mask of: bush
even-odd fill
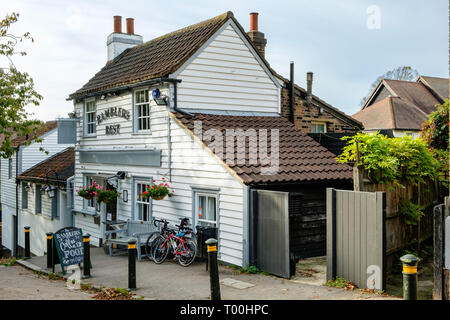
[[[365,169],[368,173],[369,179],[378,184],[386,184],[393,183],[397,185],[402,185],[406,182],[416,185],[420,182],[425,182],[426,179],[435,179],[438,175],[439,167],[439,163],[433,156],[432,152],[427,148],[427,144],[419,138],[413,139],[408,136],[389,138],[377,132],[373,134],[360,133],[351,137],[343,137],[342,140],[349,140],[341,155],[337,157],[338,162],[343,163],[355,163],[358,159],[358,165]]]

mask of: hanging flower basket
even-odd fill
[[[169,188],[170,188],[169,184],[165,181],[165,178],[162,178],[162,182],[158,184],[154,183],[157,181],[153,180],[152,186],[148,185],[146,186],[146,190],[144,192],[140,192],[140,197],[141,197],[145,200],[151,198],[154,200],[163,200],[167,195],[170,199],[170,197],[174,196],[174,190],[170,191]]]
[[[79,196],[85,199],[90,200],[97,196],[98,192],[100,189],[98,185],[94,182],[89,186],[78,187],[80,188],[75,190]]]
[[[115,190],[111,190],[100,188],[97,193],[97,201],[99,202],[103,202],[107,204],[115,201],[119,197],[119,193]]]

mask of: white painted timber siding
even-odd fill
[[[134,209],[136,194],[133,194],[135,179],[150,183],[152,178],[160,182],[162,177],[169,178],[168,159],[168,123],[169,115],[167,106],[158,106],[152,103],[150,128],[152,133],[146,134],[133,134],[132,121],[117,117],[110,118],[97,126],[97,135],[93,138],[82,138],[82,120],[78,129],[78,134],[80,145],[76,150],[75,157],[75,189],[83,185],[83,176],[88,175],[94,176],[97,181],[114,175],[119,171],[127,171],[127,177],[123,180],[119,180],[119,193],[128,190],[128,202],[124,202],[122,196],[118,200],[118,219],[124,220],[131,219],[137,219],[137,213]],[[170,125],[172,152],[172,179],[170,183],[175,192],[174,197],[152,202],[152,217],[166,218],[173,224],[178,224],[181,217],[188,217],[192,223],[193,210],[192,187],[198,187],[204,189],[219,189],[219,256],[222,261],[242,266],[243,252],[243,197],[244,187],[240,180],[226,169],[221,162],[213,156],[183,128],[178,125],[175,120],[171,118]],[[128,166],[97,163],[79,163],[79,148],[87,149],[124,148],[131,151],[136,148],[142,148],[147,146],[159,149],[162,153],[162,163],[161,167],[127,165]],[[83,199],[76,195],[74,199],[74,209],[76,213],[74,217],[75,226],[90,234],[92,244],[98,246],[100,237],[104,240],[104,225],[100,222],[105,220],[105,208],[103,204],[99,215],[98,224],[94,223],[94,216],[97,212],[87,212],[83,207]],[[131,93],[125,93],[120,96],[97,101],[97,114],[112,106],[120,107],[131,111],[132,98]],[[112,124],[121,124],[120,135],[105,135],[105,126]],[[83,104],[79,102],[76,106],[79,113]]]
[[[59,190],[58,193],[58,198],[57,205],[59,213],[58,217],[51,219],[51,200],[46,193],[42,194],[41,203],[42,212],[39,214],[35,214],[35,203],[36,185],[30,183],[32,190],[28,194],[28,206],[26,209],[22,209],[22,189],[19,190],[19,206],[20,210],[19,215],[19,246],[24,247],[24,226],[30,226],[30,249],[31,253],[40,256],[44,255],[46,251],[46,233],[51,232],[55,232],[61,228],[66,227],[61,224],[61,220],[60,218],[62,214],[66,214],[66,208],[60,204],[64,202],[60,199],[67,196]]]
[[[254,112],[279,113],[280,95],[278,88],[249,49],[232,25],[228,25],[225,29],[198,54],[179,74],[177,78],[183,80],[178,86],[178,107],[185,109],[196,109],[244,112]]]
[[[16,186],[15,182],[16,174],[16,153],[12,157],[13,170],[12,179],[8,179],[8,159],[1,159],[1,165],[4,170],[1,170],[2,179],[1,180],[2,185],[1,200],[3,210],[2,215],[2,232],[8,236],[3,240],[2,238],[2,245],[11,250],[13,249],[12,239],[9,239],[9,234],[13,234],[12,218],[8,215],[16,215]],[[42,136],[43,141],[39,143],[34,142],[29,145],[20,147],[19,156],[19,175],[33,166],[73,145],[69,144],[57,144],[57,129],[55,129]],[[23,235],[22,233],[24,225],[21,222],[19,217],[19,242]],[[19,208],[21,210],[21,188],[19,188]],[[39,150],[42,146],[47,153]],[[43,196],[43,202],[45,197]]]

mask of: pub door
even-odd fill
[[[106,204],[106,220],[109,221],[117,221],[117,198],[116,200]],[[110,184],[108,183],[106,183],[106,189],[111,190],[116,190],[116,188]]]

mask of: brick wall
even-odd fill
[[[327,132],[344,133],[358,131],[347,123],[335,117],[333,114],[329,113],[324,109],[323,113],[319,115],[319,108],[315,106],[311,106],[309,107],[304,104],[301,97],[297,94],[295,95],[294,108],[294,123],[296,127],[304,132],[309,133],[311,132],[311,122],[317,121],[320,122],[326,122]],[[281,90],[281,115],[289,119],[290,111],[289,103],[290,101],[289,89],[284,87]]]

